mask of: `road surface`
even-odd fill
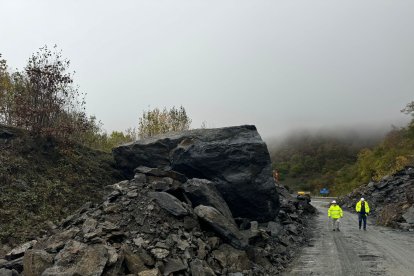
[[[371,225],[368,217],[367,231],[358,230],[358,222],[357,215],[353,213],[345,212],[341,222],[341,232],[333,232],[329,223],[327,215],[328,202],[320,200],[312,200],[312,204],[318,209],[319,213],[315,220],[315,224],[313,230],[314,234],[308,247],[305,247],[284,275],[327,275],[331,276],[372,275],[414,276],[414,232],[403,232],[383,227]]]

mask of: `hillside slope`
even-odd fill
[[[332,192],[338,194],[340,189],[335,186],[338,174],[341,170],[355,164],[358,158],[358,153],[361,149],[375,145],[380,138],[376,136],[369,136],[351,132],[346,134],[328,134],[324,133],[314,134],[305,132],[292,135],[275,146],[270,146],[273,166],[279,173],[281,182],[293,190],[305,190],[317,193],[321,188],[325,187],[329,188]]]
[[[41,234],[40,229],[47,229],[54,228],[53,224],[78,208],[82,204],[88,201],[95,202],[102,199],[105,192],[104,187],[119,180],[122,176],[114,168],[111,154],[95,151],[76,145],[64,146],[50,139],[38,138],[33,137],[25,131],[0,125],[0,241],[2,245],[10,245],[39,236]]]

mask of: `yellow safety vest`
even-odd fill
[[[356,205],[356,212],[360,212],[361,210],[361,201],[359,201]],[[365,201],[365,213],[367,213],[367,215],[370,211],[370,209],[367,201]]]
[[[331,205],[329,209],[328,210],[328,217],[335,219],[341,218],[343,216],[343,212],[340,206],[338,205]]]

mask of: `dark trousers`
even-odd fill
[[[360,230],[361,228],[362,220],[363,222],[363,228],[366,229],[367,215],[365,214],[358,213],[359,227]]]

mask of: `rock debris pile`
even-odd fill
[[[370,205],[371,214],[379,225],[389,226],[400,229],[414,231],[414,167],[407,167],[391,176],[384,177],[383,179],[378,182],[371,182],[355,190],[351,193],[345,196],[340,199],[340,204],[352,210],[353,210],[358,200],[362,197],[366,198]]]
[[[271,177],[270,162],[266,147],[253,126],[243,126],[223,129],[196,131],[137,143],[117,148],[114,153],[118,161],[128,174],[134,173],[132,178],[110,186],[114,191],[100,204],[87,204],[60,223],[52,236],[39,238],[14,249],[0,263],[0,275],[92,275],[234,275],[276,275],[287,265],[300,245],[306,242],[306,219],[315,210],[304,201],[295,200],[283,187],[276,186]]]

